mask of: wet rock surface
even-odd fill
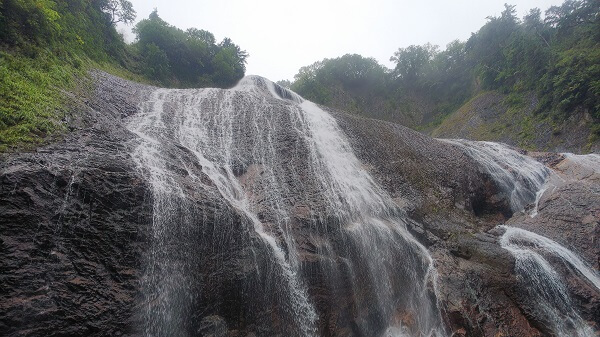
[[[141,294],[148,265],[148,252],[156,238],[151,235],[156,194],[132,157],[138,137],[126,129],[124,121],[137,113],[140,103],[147,99],[152,89],[97,72],[92,74],[96,87],[73,114],[72,131],[64,140],[29,153],[3,154],[0,158],[0,329],[5,336],[140,336],[153,330],[143,326],[145,297]],[[331,111],[366,169],[409,217],[409,231],[431,251],[437,271],[437,295],[450,336],[547,336],[546,328],[530,314],[530,310],[514,273],[514,258],[497,243],[503,232],[495,226],[505,223],[547,236],[582,255],[597,270],[599,266],[600,183],[597,174],[578,163],[553,154],[531,154],[562,176],[562,182],[540,197],[537,216],[513,212],[491,177],[458,147],[428,137],[398,125]],[[254,249],[260,240],[243,214],[227,203],[199,167],[182,166],[193,153],[174,144],[169,149],[169,171],[178,172],[177,181],[188,197],[183,205],[173,205],[191,225],[179,229],[194,239],[182,244],[175,236],[161,241],[166,252],[174,256],[173,266],[185,260],[190,279],[182,280],[182,293],[191,294],[184,302],[193,318],[183,323],[182,334],[204,336],[266,336],[292,334],[286,327],[283,296],[265,274],[277,277],[271,266],[273,257]],[[276,132],[281,158],[296,166],[304,186],[295,186],[293,177],[283,178],[291,188],[286,203],[294,211],[289,223],[296,241],[302,275],[319,316],[316,334],[324,336],[363,336],[356,322],[375,313],[356,307],[357,297],[368,303],[369,291],[353,293],[353,283],[367,282],[350,269],[348,261],[360,258],[348,239],[333,229],[339,225],[323,212],[322,197],[311,182],[311,173],[304,163],[308,155],[290,132]],[[586,321],[600,326],[600,296],[596,290],[573,276],[567,280]],[[232,170],[242,185],[259,185],[263,168],[260,163],[241,159]],[[275,238],[284,235],[268,225],[275,217],[259,187],[249,199],[265,208],[258,216]],[[397,312],[397,320],[410,327],[412,319],[408,312]],[[194,185],[195,177],[204,184],[201,189]],[[393,286],[401,287],[404,280],[398,279]],[[399,269],[404,256],[396,256]],[[373,325],[373,331],[380,331],[383,325]],[[294,195],[307,192],[310,197]]]
[[[139,292],[140,264],[148,238],[148,228],[153,213],[147,202],[151,198],[145,180],[136,170],[129,157],[128,141],[132,138],[121,123],[121,114],[135,107],[138,91],[136,86],[98,73],[99,80],[95,95],[84,104],[78,106],[72,132],[62,141],[39,149],[34,153],[2,154],[0,165],[0,328],[3,336],[46,336],[127,335],[136,334],[135,302]]]

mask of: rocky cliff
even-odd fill
[[[166,90],[134,84],[100,72],[92,74],[95,88],[73,110],[70,133],[63,140],[29,153],[2,154],[0,167],[0,330],[7,336],[407,336],[542,336],[564,331],[582,336],[600,331],[600,291],[595,283],[600,262],[600,183],[597,157],[526,152],[505,148],[544,167],[543,187],[537,189],[524,179],[522,189],[529,191],[524,209],[514,209],[512,190],[508,190],[477,156],[455,143],[436,140],[398,125],[319,108],[261,78],[246,78],[234,90]],[[573,324],[555,328],[548,310],[541,310],[531,286],[519,271],[523,258],[504,244],[509,241],[522,251],[539,249],[539,255],[564,281],[566,303],[574,314],[563,313],[560,318]],[[537,233],[582,258],[583,268],[526,237],[509,240],[505,224]],[[519,169],[499,164],[509,174]]]

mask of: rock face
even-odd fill
[[[148,203],[152,198],[145,180],[137,171],[129,156],[131,135],[121,124],[122,115],[134,109],[138,95],[138,86],[107,77],[101,77],[97,93],[86,105],[79,106],[77,118],[73,122],[75,130],[61,142],[40,149],[34,153],[4,155],[1,160],[0,191],[0,289],[0,329],[5,336],[22,336],[127,335],[136,332],[135,314],[136,299],[139,295],[140,263],[146,250],[152,213]],[[111,88],[111,94],[104,94],[104,88]]]
[[[522,212],[515,212],[502,186],[462,147],[433,139],[398,125],[352,116],[335,110],[325,114],[294,95],[260,78],[248,78],[234,90],[169,91],[138,85],[99,72],[92,74],[96,88],[74,110],[71,133],[62,141],[28,153],[2,155],[0,167],[0,330],[7,336],[309,336],[449,335],[463,336],[540,336],[554,333],[526,299],[533,298],[515,270],[515,257],[500,245],[503,223],[546,236],[579,254],[598,273],[599,261],[600,182],[596,158],[536,153],[531,155],[553,171],[543,193]],[[592,332],[600,327],[600,290],[558,258],[547,258],[564,278],[575,309]],[[324,159],[322,154],[341,155],[334,160]],[[332,137],[343,131],[344,138]]]

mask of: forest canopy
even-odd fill
[[[159,17],[156,10],[146,19],[140,21],[134,28],[138,40],[132,45],[126,45],[122,36],[114,29],[117,22],[132,24],[137,14],[128,0],[0,0],[0,43],[4,51],[15,53],[33,58],[46,52],[58,56],[59,60],[73,63],[76,58],[86,57],[95,61],[112,62],[164,86],[193,87],[213,86],[222,87],[231,87],[244,76],[247,53],[227,37],[217,44],[212,33],[204,30],[193,28],[184,31],[167,23]]]
[[[389,70],[374,59],[354,54],[319,61],[300,69],[292,83],[282,83],[315,102],[370,116],[394,121],[398,114],[414,110],[414,102],[425,102],[436,115],[436,124],[482,92],[493,90],[505,94],[514,102],[522,102],[524,97],[535,94],[537,114],[561,121],[578,111],[591,115],[593,131],[600,137],[600,7],[597,0],[566,0],[562,5],[551,7],[545,11],[535,8],[521,18],[516,16],[515,6],[507,4],[500,15],[488,17],[486,23],[466,41],[452,41],[444,49],[430,44],[416,45],[400,48],[391,56],[395,68]],[[218,43],[212,33],[198,28],[180,29],[163,20],[156,10],[134,27],[136,42],[127,45],[114,27],[117,22],[132,24],[136,16],[135,10],[128,0],[0,0],[0,151],[14,144],[34,142],[56,132],[61,126],[62,91],[66,90],[90,68],[103,68],[136,80],[167,87],[233,87],[244,75],[248,54],[227,37]]]
[[[540,99],[536,110],[541,114],[551,114],[555,118],[561,119],[576,109],[587,111],[594,119],[596,126],[600,125],[600,8],[598,0],[567,0],[562,5],[549,8],[543,18],[541,9],[535,8],[522,18],[517,18],[515,6],[506,4],[501,16],[489,16],[486,23],[466,41],[453,41],[443,50],[432,44],[414,45],[398,49],[390,58],[395,64],[394,69],[387,69],[372,59],[353,54],[331,59],[326,59],[300,69],[290,87],[304,97],[322,104],[366,114],[369,109],[379,109],[376,117],[392,120],[405,103],[407,97],[426,97],[440,115],[451,113],[478,93],[487,90],[494,90],[517,97],[533,91]],[[600,135],[600,127],[595,129]]]
[[[185,87],[204,87],[208,86],[229,87],[235,84],[244,76],[247,53],[227,38],[217,44],[214,35],[208,31],[192,28],[184,31],[167,23],[159,17],[155,9],[147,19],[142,20],[135,26],[134,31],[137,37],[135,45],[140,54],[143,74],[162,83]]]

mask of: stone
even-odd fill
[[[92,72],[95,89],[74,108],[70,118],[71,132],[62,140],[29,153],[0,154],[0,329],[4,336],[140,336],[154,330],[144,319],[145,310],[153,311],[161,299],[146,299],[142,289],[149,266],[148,256],[156,240],[152,230],[156,193],[132,158],[137,138],[124,125],[154,88],[132,83],[101,72]],[[561,155],[542,153],[530,154],[565,178],[563,183],[541,197],[537,216],[513,212],[491,177],[458,147],[431,138],[402,126],[330,110],[365,168],[406,214],[408,230],[431,252],[438,275],[436,292],[449,336],[546,336],[542,323],[528,313],[528,304],[521,301],[523,292],[514,274],[514,258],[497,243],[502,231],[496,225],[507,224],[545,235],[573,249],[598,271],[599,263],[599,182],[596,175],[576,162],[569,162]],[[187,166],[180,163],[194,162],[194,154],[184,146],[169,146],[169,166],[187,197],[175,206],[180,217],[189,220],[179,229],[191,239],[183,243],[175,236],[163,238],[165,252],[173,255],[172,265],[186,271],[178,296],[186,299],[180,328],[183,334],[206,336],[252,336],[295,335],[297,327],[289,326],[293,313],[287,313],[272,256],[246,216],[229,204],[198,165]],[[339,226],[347,226],[325,211],[322,193],[310,182],[309,153],[287,128],[292,122],[281,116],[281,129],[274,133],[282,159],[294,167],[304,186],[295,186],[295,177],[282,177],[291,188],[285,200],[292,211],[289,226],[296,243],[301,275],[318,315],[316,331],[319,336],[361,336],[360,324],[377,315],[369,306],[358,308],[358,299],[371,304],[368,280],[355,276],[352,263],[362,258]],[[257,186],[247,198],[260,206],[259,218],[272,236],[283,243],[283,233],[277,232],[266,188],[262,184],[264,164],[240,160],[231,168],[241,185]],[[600,293],[573,275],[568,277],[568,284],[585,319],[597,328],[600,324]],[[408,327],[415,326],[417,317],[411,311],[397,310],[391,318]],[[371,331],[382,332],[386,322],[378,322]],[[400,288],[405,280],[397,279],[393,285]],[[165,223],[178,224],[178,218]],[[252,146],[250,141],[238,146]]]

